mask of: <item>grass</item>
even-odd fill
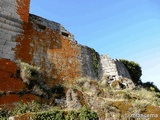
[[[159,93],[157,93],[153,91],[149,91],[143,88],[137,89],[130,89],[116,90],[109,87],[111,86],[105,86],[97,81],[88,79],[89,78],[81,78],[73,82],[73,81],[69,83],[69,82],[62,85],[63,89],[67,92],[67,90],[71,89],[77,94],[77,98],[81,104],[83,106],[87,106],[87,108],[78,110],[70,110],[66,107],[62,108],[57,106],[57,107],[50,106],[46,105],[41,105],[35,102],[22,104],[22,103],[15,105],[17,106],[15,109],[7,111],[0,109],[0,111],[2,115],[0,117],[3,118],[15,115],[20,115],[28,117],[30,115],[29,114],[33,113],[36,118],[34,119],[41,119],[45,118],[49,119],[53,118],[58,120],[58,118],[60,118],[66,120],[70,120],[74,119],[81,120],[87,119],[94,118],[93,120],[99,119],[97,118],[97,114],[98,115],[100,119],[115,119],[113,120],[122,119],[126,119],[124,114],[129,114],[127,115],[134,114],[152,114],[157,113],[155,114],[160,114],[160,102]]]

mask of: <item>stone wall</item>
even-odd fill
[[[116,67],[118,74],[118,76],[121,76],[126,78],[131,79],[130,75],[128,71],[124,65],[120,60],[117,59],[115,60],[114,61],[116,65]]]
[[[0,91],[3,91],[4,95],[0,97],[0,104],[3,104],[22,100],[27,101],[33,100],[38,100],[42,99],[31,91],[26,94],[21,93],[29,89],[27,87],[24,83],[22,77],[20,77],[18,71],[22,72],[15,62],[18,60],[20,60],[33,66],[39,66],[43,76],[43,80],[47,86],[52,87],[65,81],[72,81],[80,77],[88,77],[92,79],[100,79],[106,75],[112,78],[110,79],[118,80],[119,76],[126,77],[130,79],[129,75],[123,64],[119,61],[110,59],[109,57],[104,55],[100,56],[94,49],[78,44],[73,35],[69,32],[59,23],[52,21],[47,20],[41,17],[34,15],[28,13],[30,0],[1,0],[0,3],[0,60]],[[12,99],[14,101],[8,101]]]
[[[100,57],[100,61],[101,67],[99,69],[99,77],[100,79],[105,76],[107,76],[113,79],[119,79],[117,78],[118,76],[118,72],[116,68],[116,64],[115,64],[114,60],[113,60],[106,55],[101,55]]]
[[[57,31],[62,35],[66,37],[70,40],[74,41],[74,36],[70,33],[59,23],[52,21],[50,21],[41,17],[31,14],[30,15],[30,20],[37,24],[38,27],[43,29],[43,28],[47,27],[52,30]],[[41,31],[40,28],[39,31]]]
[[[105,76],[106,78],[106,75],[109,79],[118,80],[119,78],[120,77],[124,77],[130,79],[131,79],[131,78],[128,71],[125,67],[122,62],[121,62],[117,59],[115,60],[108,57],[108,55],[101,55],[100,58],[100,64],[101,66],[99,68],[99,78],[101,79]]]
[[[20,60],[34,66],[38,66],[42,72],[45,82],[47,86],[52,87],[57,84],[63,83],[63,82],[68,80],[70,81],[74,80],[79,77],[86,76],[84,77],[96,78],[94,71],[94,68],[92,63],[93,59],[90,48],[86,46],[79,45],[74,39],[73,35],[68,32],[63,26],[58,23],[51,21],[45,19],[38,16],[33,15],[29,15],[29,19],[27,23],[22,21],[20,25],[22,31],[14,35],[14,46],[7,51],[12,52],[12,56],[10,53],[7,57],[2,56],[7,54],[2,53],[0,61],[4,65],[0,67],[0,76],[2,77],[0,82],[3,82],[2,87],[0,87],[0,91],[3,91],[4,93],[2,97],[0,97],[0,104],[10,103],[9,99],[13,100],[12,102],[20,101],[21,98],[24,102],[32,99],[35,100],[40,100],[40,97],[33,94],[27,94],[27,97],[23,98],[26,94],[19,96],[21,92],[28,89],[20,78],[16,78],[19,68],[15,65],[16,60]],[[13,80],[16,83],[11,85],[15,85],[16,89],[8,89],[9,85],[9,81]],[[8,71],[8,64],[13,65],[14,71]],[[5,75],[7,75],[6,79],[3,78],[4,71],[6,72]],[[8,44],[3,46],[5,48],[10,47]],[[9,90],[11,93],[9,92],[7,97],[5,93]],[[7,39],[8,43],[12,43],[12,41]],[[5,31],[3,28],[1,32],[2,33]],[[4,39],[4,36],[1,37]],[[1,23],[3,24],[3,20]],[[7,68],[3,66],[7,66]],[[11,25],[8,26],[12,27]]]
[[[86,46],[80,45],[79,44],[80,48],[80,54],[78,59],[81,61],[79,61],[81,68],[81,76],[83,77],[87,77],[93,79],[97,79],[98,77],[98,75],[96,75],[96,68],[94,68],[94,58],[93,53],[98,54],[98,55],[94,57],[97,57],[97,61],[98,62],[99,62],[99,54],[95,51],[93,51],[95,50]],[[98,63],[97,63],[97,67],[98,65]]]
[[[16,59],[19,59],[23,61],[32,65],[41,67],[45,74],[52,79],[61,81],[62,80],[72,80],[78,77],[82,76],[89,77],[93,79],[97,78],[96,77],[94,69],[91,51],[91,48],[78,44],[77,43],[69,32],[64,29],[58,29],[59,27],[62,28],[62,26],[58,23],[53,22],[34,15],[30,15],[29,23],[25,24],[24,34],[19,35],[16,40],[16,42],[20,44],[16,46],[15,52],[16,54]],[[67,36],[63,35],[62,32],[64,32],[69,35]]]
[[[133,89],[135,86],[132,80],[131,79],[130,75],[128,71],[125,67],[124,65],[121,61],[117,59],[115,60],[110,58],[106,55],[101,55],[100,58],[100,62],[98,71],[99,75],[99,79],[101,79],[101,82],[100,83],[108,85],[112,88],[120,90],[121,89],[130,88],[128,89]]]
[[[1,0],[0,3],[0,57],[5,58],[12,60],[16,59],[15,58],[15,54],[13,49],[16,47],[17,43],[15,40],[17,35],[18,35],[23,32],[22,24],[25,22],[29,22],[28,21],[29,2],[31,1],[27,0],[20,0],[22,1],[16,0]]]

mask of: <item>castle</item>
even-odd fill
[[[0,3],[0,66],[0,91],[4,91],[6,93],[0,96],[0,104],[10,103],[22,100],[27,101],[40,99],[34,94],[28,93],[21,95],[15,93],[23,90],[27,87],[20,78],[16,77],[17,71],[16,60],[20,60],[31,65],[40,67],[43,74],[46,78],[45,81],[48,86],[52,86],[59,82],[75,80],[76,78],[83,77],[87,77],[98,80],[103,78],[111,81],[118,80],[120,76],[128,79],[131,83],[131,78],[127,70],[123,64],[118,60],[114,60],[110,58],[106,55],[100,55],[93,49],[89,47],[82,45],[78,44],[73,35],[69,32],[60,24],[56,22],[50,21],[43,18],[35,15],[29,14],[29,8],[30,0],[1,0]],[[15,94],[7,94],[7,91],[11,91]]]

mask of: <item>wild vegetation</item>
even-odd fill
[[[159,120],[160,118],[160,102],[160,93],[158,88],[152,83],[148,82],[129,89],[126,88],[114,89],[106,82],[106,78],[99,81],[95,80],[92,80],[88,78],[80,78],[73,81],[63,81],[65,82],[51,87],[47,86],[43,79],[43,75],[41,73],[39,68],[29,65],[25,63],[20,62],[16,64],[20,65],[19,66],[19,77],[21,77],[23,81],[27,85],[27,89],[36,95],[39,96],[47,97],[49,102],[42,104],[42,102],[35,101],[24,103],[23,101],[13,104],[12,107],[7,106],[7,105],[0,109],[0,119],[5,120],[14,118],[14,120],[22,120],[20,119],[29,120],[89,120],[118,120],[135,119],[138,117],[134,115],[145,115],[138,118],[138,119],[142,119],[146,120],[146,119],[150,118],[150,120]],[[132,62],[128,65],[133,73],[132,77],[136,79],[138,84],[140,80],[141,70],[138,64]],[[125,78],[121,77],[118,81],[119,82],[125,81]],[[138,69],[136,68],[140,69],[134,73],[134,69]],[[0,95],[3,95],[3,91],[0,91]],[[136,73],[139,75],[136,77]]]
[[[111,119],[116,120],[131,119],[133,114],[153,114],[156,116],[152,116],[151,120],[156,120],[160,119],[156,115],[160,115],[160,98],[159,93],[153,90],[148,90],[143,88],[137,87],[131,90],[131,89],[114,90],[107,86],[100,84],[100,82],[86,78],[80,78],[82,79],[77,79],[74,83],[70,83],[68,82],[61,85],[61,89],[66,90],[72,90],[71,95],[73,100],[69,101],[68,96],[66,91],[66,100],[62,103],[57,104],[53,106],[46,104],[42,104],[32,101],[34,102],[28,103],[15,103],[16,108],[12,109],[0,109],[0,117],[2,120],[6,120],[11,116],[15,116],[16,120],[18,120],[22,118],[26,118],[26,120],[30,120],[31,118],[35,120],[51,120],[49,119],[59,120],[107,120]],[[73,107],[68,108],[67,102]],[[81,107],[76,107],[79,105]],[[72,102],[72,101],[76,101],[77,102]],[[79,102],[80,104],[77,103]]]
[[[120,60],[124,65],[127,69],[130,75],[133,82],[137,85],[141,85],[142,83],[141,79],[140,78],[142,74],[142,71],[140,65],[137,63],[136,62],[123,59],[120,59]]]

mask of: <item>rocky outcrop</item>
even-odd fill
[[[80,102],[80,96],[78,94],[79,91],[73,90],[74,89],[69,89],[66,93],[66,107],[70,110],[77,110],[81,108],[82,106],[82,104]]]

